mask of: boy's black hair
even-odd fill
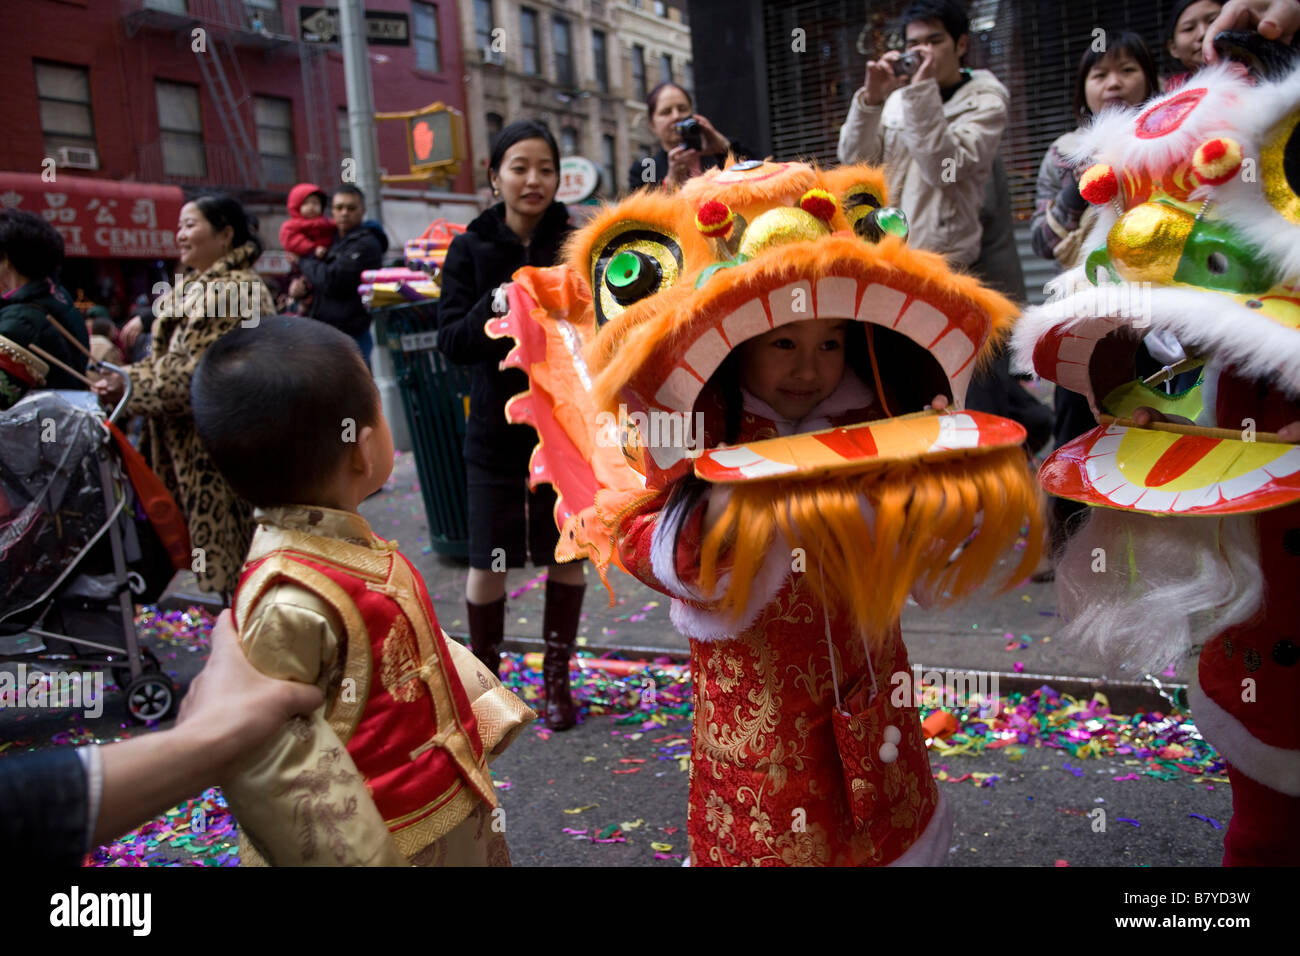
[[[919,21],[937,20],[941,22],[955,45],[963,35],[968,35],[970,31],[969,19],[964,5],[957,0],[913,0],[902,12],[897,20],[904,31],[908,24]]]
[[[292,504],[318,504],[317,495],[336,473],[363,427],[376,424],[381,413],[378,391],[352,337],[318,320],[278,316],[262,319],[255,328],[235,327],[206,350],[196,369],[191,386],[191,404],[197,432],[213,462],[237,494],[259,507]]]
[[[1076,119],[1092,115],[1086,104],[1086,85],[1088,76],[1094,66],[1113,54],[1128,53],[1143,71],[1147,88],[1146,100],[1160,92],[1159,80],[1153,56],[1141,35],[1133,31],[1126,30],[1114,33],[1106,33],[1105,51],[1098,52],[1090,46],[1081,57],[1075,80],[1073,102]]]
[[[65,255],[64,242],[59,232],[44,218],[26,210],[14,209],[0,209],[0,256],[8,260],[13,269],[30,281],[46,278],[53,275],[62,263]]]

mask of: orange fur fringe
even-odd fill
[[[1040,492],[1020,447],[1010,447],[971,457],[939,462],[919,462],[868,474],[835,477],[820,481],[774,481],[737,484],[721,517],[703,540],[700,558],[700,584],[706,593],[714,593],[721,562],[731,559],[731,580],[721,602],[723,612],[738,616],[748,604],[750,587],[779,531],[791,547],[804,549],[809,584],[825,606],[845,609],[875,648],[891,633],[910,592],[922,603],[945,605],[972,595],[990,576],[999,558],[1013,549],[1023,525],[1028,524],[1027,547],[999,590],[1006,590],[1025,578],[1040,559],[1043,535]],[[870,515],[864,515],[859,495],[871,503]],[[951,561],[952,552],[965,543],[961,553]]]

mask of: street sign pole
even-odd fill
[[[367,217],[382,221],[382,205],[374,123],[374,105],[366,39],[366,28],[362,0],[339,0],[339,28],[348,104],[348,120],[357,184],[366,195]]]

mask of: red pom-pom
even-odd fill
[[[1108,202],[1118,194],[1119,186],[1114,169],[1109,164],[1097,164],[1088,168],[1080,178],[1079,192],[1085,200],[1094,205],[1102,205]]]
[[[815,188],[807,191],[801,198],[799,204],[800,208],[824,222],[829,222],[839,205],[834,196],[826,190]]]
[[[700,232],[708,238],[723,237],[730,231],[734,220],[734,216],[728,205],[723,202],[715,200],[710,200],[702,205],[697,212],[695,223]]]

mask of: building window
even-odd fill
[[[609,79],[607,57],[607,38],[604,32],[597,30],[592,30],[592,43],[594,70],[594,77],[597,90],[602,93],[609,93]]]
[[[563,127],[561,130],[561,156],[573,156],[578,155],[579,151],[578,144],[578,131],[570,127]]]
[[[645,48],[640,45],[632,45],[632,67],[633,91],[637,100],[645,100],[648,95],[646,80]]]
[[[552,33],[556,70],[556,81],[559,86],[571,88],[577,85],[574,80],[573,61],[571,50],[571,34],[569,21],[557,16],[552,20]]]
[[[36,62],[35,66],[36,80],[45,152],[49,156],[56,156],[60,147],[94,148],[96,144],[94,132],[88,70],[82,67]]]
[[[417,68],[437,73],[441,68],[438,28],[437,5],[415,1],[412,5],[412,40]]]
[[[292,102],[287,99],[257,96],[253,99],[258,145],[263,176],[268,183],[277,184],[294,182],[296,167],[292,118]]]
[[[688,61],[683,64],[682,71],[682,85],[689,97],[693,97],[693,67],[692,62]]]
[[[351,136],[348,113],[346,106],[337,110],[337,131],[340,155],[341,158],[352,158]]]
[[[523,73],[530,75],[538,75],[540,71],[540,66],[538,22],[538,15],[536,11],[526,8],[520,8],[522,67]]]
[[[660,60],[660,83],[669,83],[673,82],[672,60],[670,54],[662,54]]]
[[[495,22],[491,0],[474,0],[475,42],[485,62],[500,63],[500,54],[492,49]]]
[[[617,180],[615,176],[615,171],[617,167],[615,138],[607,134],[602,136],[602,173],[604,181],[603,187],[607,195],[613,197],[617,192]]]
[[[162,81],[156,81],[156,92],[163,170],[165,175],[201,179],[207,176],[198,90],[196,86]]]

